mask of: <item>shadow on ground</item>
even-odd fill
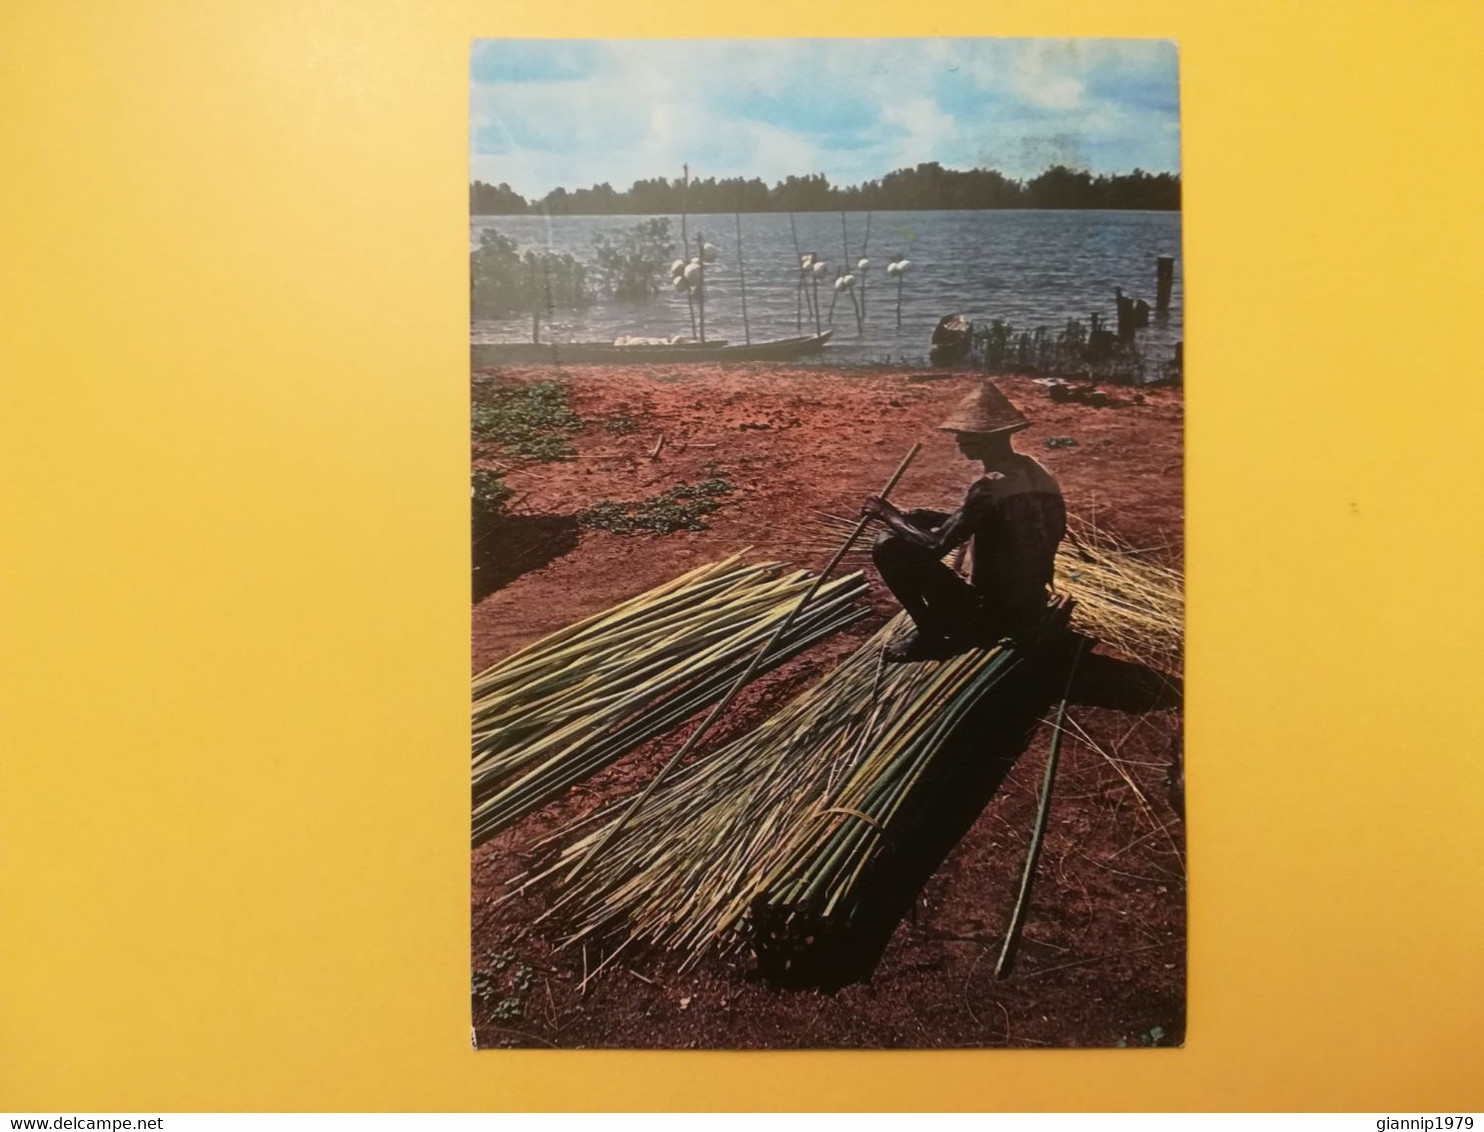
[[[925,885],[978,819],[1036,733],[1067,693],[1069,706],[1098,706],[1139,713],[1178,707],[1181,696],[1180,680],[1138,664],[1090,653],[1093,642],[1071,633],[1009,677],[999,694],[986,697],[957,728],[936,763],[940,772],[924,786],[916,810],[897,845],[873,866],[874,875],[859,887],[868,897],[842,926],[807,937],[792,948],[759,950],[759,976],[779,988],[832,992],[870,979],[899,923],[911,914]],[[1067,687],[1073,654],[1080,639],[1085,644],[1072,685]]]
[[[520,577],[561,557],[575,548],[579,538],[579,526],[575,515],[516,515],[500,512],[492,513],[476,506],[472,518],[472,599],[475,604]]]

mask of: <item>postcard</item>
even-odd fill
[[[1177,47],[1159,40],[941,38],[807,40],[477,40],[472,48],[470,145],[472,1022],[478,1048],[777,1048],[1158,1047],[1185,1041],[1186,900],[1183,728],[1183,287]]]

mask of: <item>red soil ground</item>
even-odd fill
[[[1100,648],[1082,664],[1068,717],[1093,743],[1064,739],[1047,834],[1018,957],[1007,979],[992,975],[1021,875],[1051,732],[1043,724],[993,772],[970,766],[948,785],[954,797],[923,832],[921,875],[903,877],[905,915],[886,915],[879,938],[846,985],[783,990],[758,977],[746,952],[708,959],[681,973],[675,955],[630,949],[584,985],[583,978],[605,956],[557,947],[558,924],[533,922],[553,895],[539,888],[499,905],[511,878],[543,859],[534,849],[541,838],[613,797],[642,787],[682,737],[671,735],[649,744],[474,852],[472,966],[486,973],[494,992],[473,1004],[479,1046],[707,1048],[1171,1045],[1184,1039],[1185,900],[1184,833],[1164,782],[1181,716],[1167,685]],[[516,371],[475,375],[474,396],[491,381],[563,380],[587,428],[574,439],[578,459],[522,467],[507,474],[513,518],[481,551],[487,563],[472,616],[474,671],[561,626],[738,549],[818,569],[829,555],[811,512],[854,516],[917,440],[925,446],[892,498],[901,506],[952,508],[976,473],[936,425],[979,380],[969,375],[914,371],[673,366]],[[1179,390],[1145,390],[1142,403],[1106,409],[1050,401],[1045,385],[1008,376],[997,383],[1034,422],[1016,441],[1059,478],[1071,512],[1139,546],[1166,545],[1177,562],[1182,534],[1182,399]],[[703,531],[628,537],[576,527],[574,515],[602,499],[639,500],[714,472],[737,486]],[[755,726],[859,644],[895,607],[872,575],[875,617],[756,681],[706,739],[710,748]],[[499,452],[476,443],[474,465],[499,465]],[[621,414],[638,429],[615,435],[602,423]]]

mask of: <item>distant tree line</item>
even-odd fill
[[[1058,165],[1027,181],[1015,180],[991,169],[950,170],[933,161],[898,170],[856,186],[832,186],[824,175],[790,176],[770,187],[760,178],[692,179],[687,186],[682,178],[638,180],[628,190],[616,190],[607,182],[570,191],[561,186],[530,202],[503,183],[495,186],[476,180],[469,186],[472,215],[547,214],[617,214],[662,215],[679,213],[786,212],[857,210],[1097,209],[1178,210],[1180,206],[1180,176],[1170,173],[1093,174]]]

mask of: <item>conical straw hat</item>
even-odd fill
[[[939,429],[945,431],[980,435],[1019,430],[1029,427],[1030,421],[990,382],[986,381],[980,390],[966,397]]]

